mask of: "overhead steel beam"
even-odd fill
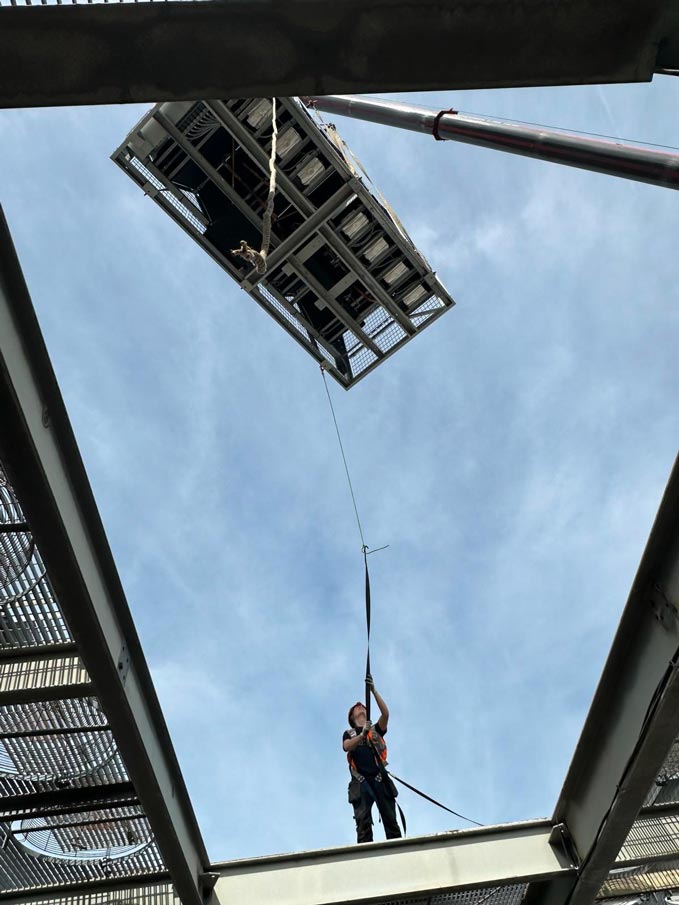
[[[214,893],[220,905],[235,903],[256,903],[260,905],[333,905],[390,901],[401,898],[423,897],[457,890],[514,884],[533,879],[550,879],[573,873],[575,868],[559,843],[559,834],[549,821],[543,820],[397,840],[287,855],[260,858],[213,865],[210,870],[219,874]]]
[[[390,0],[368,3],[363,0],[257,0],[221,0],[189,2],[16,6],[0,7],[0,105],[9,107],[166,101],[184,99],[362,93],[649,81],[656,69],[679,69],[679,35],[676,0],[573,0],[555,5],[541,0],[478,0],[462,3],[457,0]]]
[[[60,606],[105,713],[123,759],[183,905],[204,905],[200,878],[208,864],[208,858],[106,537],[2,211],[0,215],[0,456],[30,524]]]
[[[598,687],[555,810],[554,820],[566,823],[583,865],[569,895],[569,905],[591,905],[611,869],[679,731],[679,459],[676,460]]]

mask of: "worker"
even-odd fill
[[[350,727],[343,735],[343,749],[347,754],[351,775],[348,790],[349,803],[353,805],[358,843],[373,841],[372,804],[376,803],[383,823],[387,839],[398,838],[401,834],[397,821],[395,799],[398,793],[386,769],[386,745],[384,741],[389,719],[388,707],[375,687],[372,677],[368,675],[366,682],[368,692],[373,694],[381,715],[374,725],[367,718],[367,711],[364,703],[358,702],[351,707],[348,716]]]

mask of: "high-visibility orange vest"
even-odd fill
[[[387,746],[382,736],[373,725],[367,734],[367,744],[370,744],[376,756],[376,760],[381,767],[385,767],[387,763]],[[352,752],[347,752],[347,758],[352,776],[361,779],[363,778],[356,768],[355,761]],[[351,737],[354,738],[361,733],[353,728]]]

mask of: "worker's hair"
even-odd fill
[[[352,728],[356,728],[352,717],[353,717],[354,710],[358,707],[362,707],[362,708],[366,709],[365,705],[361,702],[356,702],[350,709],[348,713],[348,720],[349,724]]]

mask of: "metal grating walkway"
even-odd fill
[[[0,715],[0,890],[17,892],[126,877],[148,877],[164,874],[164,867],[146,817],[139,804],[106,717],[78,655],[17,498],[0,463]]]

